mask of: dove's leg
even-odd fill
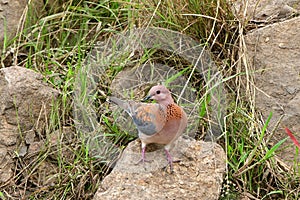
[[[143,148],[142,146],[142,152],[141,161],[144,162],[146,161],[145,157],[145,153],[146,147],[145,145]]]
[[[142,153],[141,158],[136,164],[138,164],[142,162],[143,163],[148,162],[150,162],[146,160],[145,155],[146,148],[146,144],[142,142],[142,151],[141,155]]]
[[[171,155],[168,149],[165,149],[166,154],[168,162],[168,164],[170,167],[170,171],[173,172],[173,160]]]

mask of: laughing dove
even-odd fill
[[[116,104],[127,112],[131,117],[138,130],[138,134],[142,144],[142,154],[141,158],[139,162],[145,162],[145,153],[146,145],[151,143],[162,144],[166,146],[164,147],[169,165],[172,172],[172,165],[173,161],[170,152],[172,145],[176,140],[183,132],[187,125],[187,116],[183,109],[176,104],[173,99],[169,90],[165,86],[161,85],[158,85],[151,88],[148,96],[143,99],[146,100],[156,100],[157,103],[139,103],[132,101],[124,101],[119,99],[115,97],[110,97],[109,101]]]

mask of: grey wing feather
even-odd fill
[[[140,132],[149,136],[155,134],[160,131],[163,127],[165,123],[166,118],[165,117],[165,111],[157,104],[146,104],[140,103],[136,108],[134,113],[132,115],[133,120],[137,127],[139,131]],[[157,113],[161,113],[158,116]],[[148,111],[150,110],[151,112]]]
[[[133,120],[136,125],[138,130],[144,134],[148,135],[152,135],[156,133],[157,133],[157,131],[156,127],[153,122],[144,121],[139,118],[138,119],[135,115],[131,117],[133,118]]]

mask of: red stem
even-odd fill
[[[292,133],[288,128],[285,128],[286,133],[287,133],[297,147],[300,148],[300,144],[299,143],[295,137]]]

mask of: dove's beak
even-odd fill
[[[151,100],[151,97],[153,96],[149,95],[147,96],[141,100],[143,102],[148,101],[150,98]]]

